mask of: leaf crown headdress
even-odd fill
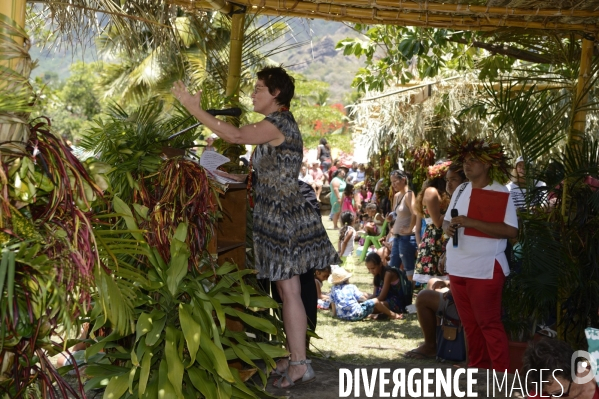
[[[509,163],[509,157],[506,156],[503,145],[489,137],[484,139],[474,138],[469,138],[462,134],[455,134],[450,137],[447,149],[448,158],[458,165],[463,166],[466,156],[470,154],[479,160],[483,163],[491,165],[490,174],[491,178],[499,182],[503,182],[509,179],[511,167]]]

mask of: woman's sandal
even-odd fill
[[[271,377],[283,377],[289,367],[289,363],[290,359],[288,358],[287,357],[288,363],[288,364],[286,368],[282,371],[278,371],[277,369],[278,363],[276,364],[275,369],[272,370],[269,375],[269,379]],[[265,374],[267,374],[266,371]]]
[[[274,387],[281,389],[282,388],[286,389],[298,385],[304,384],[312,381],[316,378],[315,373],[313,369],[310,364],[311,360],[306,359],[299,361],[289,361],[289,366],[307,365],[307,369],[303,376],[294,381],[290,378],[288,374],[289,368],[286,369],[282,374],[281,378],[274,383]],[[282,382],[285,378],[289,383],[289,385],[285,387],[282,387]]]

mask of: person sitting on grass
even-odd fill
[[[331,273],[331,267],[329,267],[315,271],[314,278],[315,276],[315,281],[317,297],[318,302],[317,307],[321,309],[329,309],[330,305],[330,301],[328,295],[322,293],[322,288],[323,282],[327,280]]]
[[[379,302],[377,298],[367,299],[367,294],[360,292],[358,288],[353,284],[349,284],[349,280],[353,273],[347,272],[343,267],[339,267],[332,271],[332,280],[333,286],[330,293],[331,307],[333,315],[343,320],[352,321],[362,320],[376,311],[385,314],[392,319],[401,319],[401,315],[391,311],[381,302]],[[365,301],[360,303],[360,300]]]
[[[376,204],[371,204],[366,205],[366,213],[367,217],[364,223],[364,230],[368,235],[377,236],[381,231],[382,226],[384,222],[384,217],[379,213],[377,213],[377,208]]]
[[[396,313],[402,313],[406,310],[400,281],[400,277],[396,270],[390,267],[383,266],[382,259],[376,252],[371,252],[365,259],[366,266],[368,270],[374,277],[373,282],[374,292],[369,298],[375,298],[392,311]]]

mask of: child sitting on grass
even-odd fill
[[[368,270],[374,277],[373,281],[374,289],[374,293],[369,297],[376,298],[388,308],[394,312],[402,314],[405,310],[406,304],[404,303],[403,294],[401,286],[400,276],[396,270],[390,267],[385,267],[380,256],[375,252],[367,255],[365,259],[366,266]]]
[[[316,289],[318,302],[317,307],[320,309],[329,309],[330,305],[329,296],[322,293],[322,286],[324,281],[328,279],[331,273],[331,268],[329,265],[327,268],[321,269],[316,270],[314,275],[315,279]]]
[[[391,311],[382,303],[375,298],[366,300],[368,295],[360,292],[356,286],[349,283],[349,279],[352,275],[341,266],[332,271],[332,280],[333,286],[330,293],[331,309],[334,315],[343,320],[352,321],[362,320],[374,312],[382,313],[393,319],[400,319],[401,316]],[[358,300],[365,300],[360,304]]]
[[[368,204],[366,207],[366,213],[367,217],[364,221],[364,230],[367,235],[377,236],[381,231],[382,226],[384,222],[383,216],[379,213],[377,213],[377,208],[376,204]]]

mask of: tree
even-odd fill
[[[102,63],[88,63],[78,62],[71,65],[71,76],[63,82],[59,81],[51,74],[47,75],[42,78],[38,77],[35,82],[38,87],[40,100],[37,105],[37,109],[33,116],[45,115],[51,118],[54,132],[70,140],[79,139],[85,131],[91,127],[91,121],[102,113],[103,107],[102,90],[98,87],[99,75],[103,69]]]
[[[308,80],[300,74],[294,74],[296,88],[294,98],[291,103],[294,116],[303,135],[317,135],[321,136],[342,129],[345,125],[346,117],[342,106],[336,105],[327,105],[325,99],[328,98],[328,83],[316,80]]]
[[[352,85],[362,92],[367,90],[382,91],[386,87],[397,82],[404,84],[415,78],[420,78],[451,75],[457,72],[476,71],[481,79],[497,79],[500,75],[526,68],[527,73],[544,73],[561,68],[580,58],[580,48],[575,35],[568,33],[549,33],[545,31],[523,30],[514,29],[491,32],[458,31],[441,29],[376,25],[372,26],[356,24],[355,28],[366,36],[366,40],[360,39],[345,39],[337,44],[337,49],[343,49],[345,55],[354,55],[358,57],[365,56],[365,67],[359,70]]]

